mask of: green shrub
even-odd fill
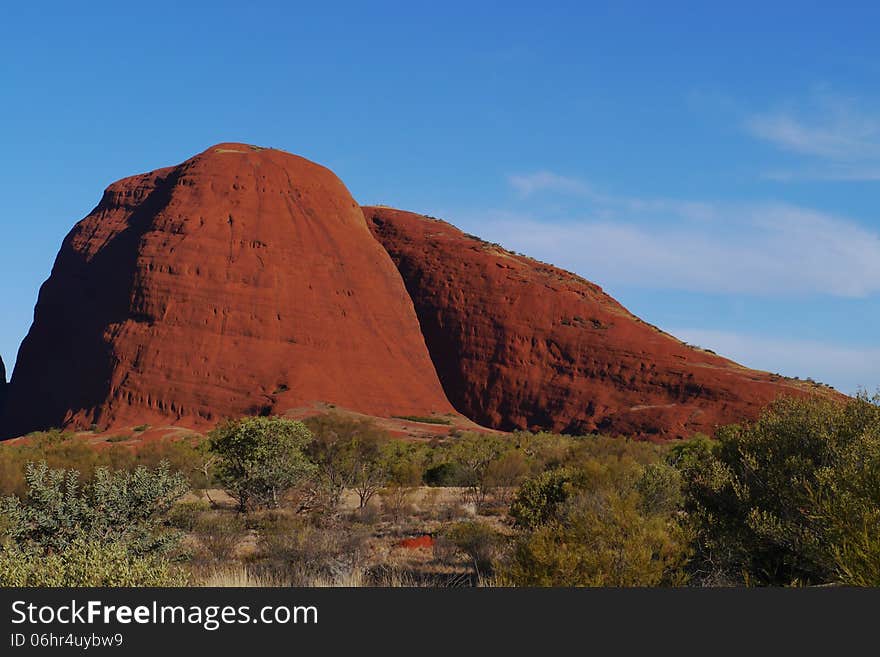
[[[304,451],[312,440],[311,434],[303,423],[279,417],[252,417],[223,423],[209,434],[209,450],[218,457],[217,478],[239,505],[239,510],[248,511],[262,507],[278,507],[283,494],[304,480],[315,471],[315,467],[308,459]]]
[[[545,472],[523,483],[517,492],[511,506],[510,513],[517,527],[523,529],[533,529],[557,519],[562,505],[568,500],[572,490],[571,484],[574,476],[573,471],[566,469],[559,469]]]
[[[6,545],[0,549],[0,587],[155,587],[184,586],[189,582],[186,573],[163,558],[155,555],[132,555],[127,545],[119,542],[95,542],[79,536],[60,550],[45,554],[13,545]]]
[[[686,508],[697,535],[694,576],[705,581],[778,585],[838,582],[861,585],[880,585],[880,416],[877,400],[862,396],[845,404],[819,399],[783,399],[774,404],[758,421],[747,425],[733,425],[719,429],[717,442],[701,440],[679,446],[670,453],[671,462],[683,473]]]
[[[600,494],[578,494],[567,502],[561,519],[542,524],[518,537],[510,553],[503,562],[499,574],[501,583],[522,586],[651,586],[682,583],[681,569],[687,553],[686,535],[668,518],[642,513],[638,495],[628,495],[615,491],[604,491]]]
[[[445,462],[430,466],[425,470],[424,477],[424,483],[429,486],[446,487],[458,487],[466,485],[468,481],[469,474],[463,465],[453,462]]]
[[[47,553],[63,550],[78,539],[95,542],[123,542],[135,555],[167,549],[178,541],[180,535],[164,528],[164,520],[172,506],[189,488],[183,475],[171,473],[167,463],[160,464],[155,470],[139,467],[130,472],[98,468],[91,482],[81,486],[78,472],[74,470],[51,470],[44,461],[26,466],[27,494],[24,500],[14,496],[4,498],[0,503],[0,512],[6,519],[6,532],[12,542],[24,549]]]
[[[665,463],[651,463],[646,465],[642,474],[635,485],[641,497],[642,510],[650,514],[670,515],[679,509],[683,503],[682,480],[680,472],[672,466]]]
[[[193,484],[200,483],[204,478],[199,475],[200,456],[197,446],[200,440],[196,437],[171,438],[132,445],[126,442],[111,443],[98,449],[87,441],[57,430],[33,435],[25,440],[0,443],[0,495],[26,495],[27,485],[24,475],[27,462],[46,461],[50,468],[78,470],[83,480],[91,479],[98,467],[107,467],[112,469],[131,470],[140,465],[153,469],[165,460],[169,463],[171,470],[182,472],[192,479]]]
[[[500,582],[520,586],[649,586],[679,584],[685,580],[682,568],[688,557],[688,534],[678,521],[679,508],[675,496],[676,473],[669,473],[669,466],[641,465],[624,452],[600,459],[589,459],[578,465],[545,472],[521,484],[510,508],[518,533],[512,547],[503,557],[499,572]]]

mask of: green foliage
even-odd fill
[[[0,587],[149,587],[186,586],[188,579],[186,573],[162,557],[153,554],[132,555],[126,544],[119,542],[94,542],[80,536],[61,549],[47,554],[13,544],[0,548]]]
[[[199,464],[198,441],[191,437],[157,440],[134,445],[123,441],[98,448],[87,441],[77,438],[73,434],[54,430],[32,435],[24,440],[0,443],[0,495],[26,495],[27,485],[24,474],[28,462],[46,461],[50,468],[79,470],[83,480],[91,479],[98,468],[103,467],[114,469],[132,470],[139,466],[154,468],[164,461],[169,462],[171,470],[183,472],[192,479],[192,484],[201,483],[197,468]]]
[[[697,534],[694,576],[704,581],[777,585],[837,582],[861,585],[880,585],[880,409],[876,400],[861,397],[843,405],[820,399],[778,401],[757,421],[748,425],[733,425],[720,429],[716,444],[704,439],[680,446],[670,454],[671,461],[681,471],[685,485],[685,507]]]
[[[683,583],[679,570],[686,557],[686,536],[678,526],[667,517],[642,513],[639,496],[606,489],[599,494],[579,494],[570,499],[564,506],[559,520],[540,525],[519,537],[501,569],[501,582],[519,586],[653,586]]]
[[[26,465],[25,477],[27,490],[24,499],[12,495],[0,500],[0,512],[2,544],[0,548],[0,586],[173,586],[186,584],[186,575],[161,555],[179,542],[180,533],[166,527],[166,520],[172,506],[189,488],[184,476],[171,472],[166,462],[151,470],[142,466],[131,472],[97,468],[92,479],[81,485],[77,470],[52,469],[44,462]]]
[[[506,435],[467,433],[454,441],[449,451],[449,458],[462,467],[464,474],[463,484],[467,489],[467,500],[472,503],[478,511],[484,510],[488,497],[495,491],[497,484],[493,477],[493,466],[501,460],[517,446]]]
[[[0,500],[0,513],[6,520],[6,533],[13,543],[25,549],[48,553],[63,550],[79,539],[99,543],[117,542],[125,544],[133,554],[142,554],[164,550],[175,544],[179,535],[163,528],[164,519],[174,502],[189,489],[184,476],[170,472],[167,462],[159,465],[155,470],[140,467],[130,472],[99,468],[91,482],[81,487],[78,473],[73,470],[51,470],[45,462],[28,465],[26,471],[28,490],[25,500],[12,496]]]
[[[688,555],[688,536],[678,521],[676,479],[667,466],[641,465],[625,449],[613,456],[589,459],[578,465],[544,472],[520,485],[511,507],[511,515],[519,532],[512,547],[502,560],[499,574],[502,583],[520,586],[649,586],[679,584],[684,581],[681,568]]]
[[[424,472],[424,483],[429,486],[448,487],[457,487],[466,485],[469,474],[463,466],[457,463],[451,462],[442,462],[428,467]]]
[[[561,507],[570,497],[572,490],[573,471],[566,469],[558,469],[545,472],[523,483],[517,492],[511,505],[510,514],[518,528],[530,530],[555,520],[559,517]]]
[[[397,441],[388,441],[383,446],[383,457],[386,463],[388,485],[407,487],[417,486],[421,484],[424,476],[424,461],[425,455],[423,446]]]
[[[331,506],[335,508],[344,489],[354,489],[359,496],[359,508],[364,508],[370,500],[385,484],[388,478],[388,462],[383,451],[389,437],[370,420],[349,418],[338,414],[328,414],[306,420],[315,438],[309,447],[309,455],[316,464],[324,485],[329,492]]]
[[[442,417],[434,416],[399,415],[395,415],[394,418],[399,419],[422,423],[444,425],[451,425],[452,423],[451,419]]]
[[[641,504],[644,511],[650,514],[669,515],[677,511],[683,503],[682,480],[680,472],[673,466],[660,462],[646,465],[642,474],[637,483],[637,489],[641,497]]]
[[[304,452],[313,438],[303,423],[279,417],[252,417],[223,423],[209,434],[209,450],[220,459],[217,464],[217,478],[239,505],[240,510],[247,511],[262,507],[278,507],[283,494],[309,477],[314,471],[314,466]]]

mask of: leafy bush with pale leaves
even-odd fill
[[[164,551],[176,544],[180,534],[165,527],[165,519],[173,504],[188,491],[188,483],[182,475],[171,472],[168,463],[163,463],[154,469],[139,467],[132,472],[98,468],[91,482],[81,485],[77,470],[50,469],[45,462],[27,464],[25,475],[28,487],[25,500],[13,495],[0,501],[0,513],[5,519],[5,532],[11,542],[23,549],[45,553],[62,551],[78,539],[94,543],[121,542],[133,555]]]

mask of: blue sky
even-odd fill
[[[384,203],[439,216],[505,246],[563,266],[594,280],[641,317],[688,340],[763,369],[822,380],[848,392],[880,386],[880,219],[876,210],[880,178],[880,6],[873,3],[594,3],[319,3],[100,3],[29,3],[3,7],[0,23],[0,319],[0,354],[9,367],[31,320],[35,299],[65,233],[94,207],[107,184],[121,177],[178,162],[220,141],[241,141],[286,149],[332,167],[362,203]]]

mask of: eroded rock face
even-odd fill
[[[427,345],[448,397],[458,411],[483,425],[501,429],[542,429],[579,434],[597,432],[663,439],[689,436],[696,432],[711,433],[718,425],[754,418],[766,404],[783,394],[837,394],[767,373],[751,370],[712,353],[689,346],[634,316],[596,285],[566,271],[515,254],[465,234],[446,222],[384,207],[363,208],[371,229],[398,266],[415,306]]]
[[[5,367],[2,358],[0,358],[0,415],[1,417],[3,412],[5,401],[7,384]]]
[[[360,209],[339,179],[326,168],[285,152],[239,144],[219,144],[177,166],[127,178],[110,185],[98,206],[67,235],[50,276],[41,289],[33,326],[22,344],[12,381],[2,432],[5,437],[51,426],[84,427],[148,422],[200,426],[240,414],[277,412],[321,401],[376,415],[451,411],[428,355],[410,299],[389,256],[372,237]]]

